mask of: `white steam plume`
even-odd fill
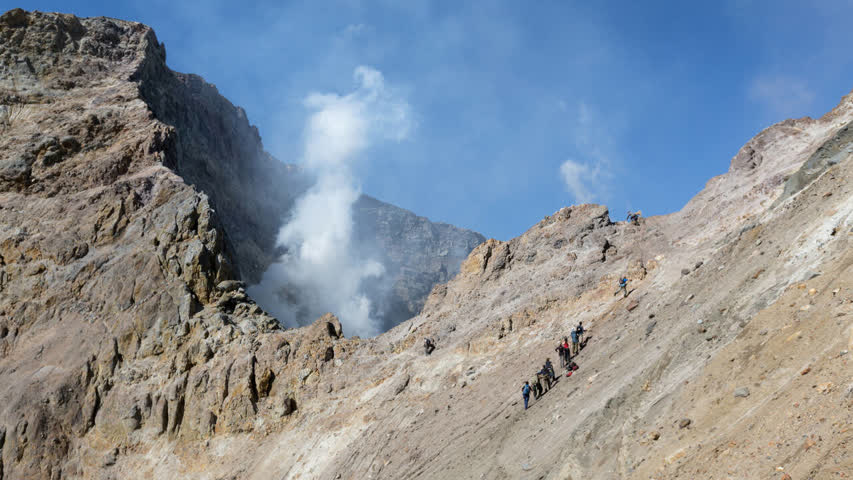
[[[260,284],[251,288],[250,293],[266,308],[289,326],[311,322],[325,312],[332,312],[340,317],[348,334],[373,335],[379,332],[379,324],[371,315],[371,303],[361,289],[364,280],[381,276],[385,269],[379,262],[361,257],[353,244],[353,227],[352,206],[362,193],[352,170],[352,162],[376,141],[385,140],[401,141],[408,136],[412,122],[408,103],[395,95],[386,87],[381,72],[361,65],[353,72],[358,87],[347,95],[313,93],[305,99],[305,106],[312,112],[305,129],[303,166],[307,172],[316,178],[314,185],[298,199],[288,221],[278,232],[278,245],[286,248],[286,253],[266,271]]]

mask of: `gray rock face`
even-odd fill
[[[140,85],[140,94],[157,118],[173,128],[159,140],[165,145],[170,145],[173,153],[162,162],[199,190],[207,192],[227,234],[225,240],[233,254],[238,275],[249,283],[258,282],[265,268],[278,257],[275,240],[278,229],[297,195],[306,187],[294,166],[282,163],[265,152],[256,127],[249,124],[244,109],[234,106],[219,94],[215,87],[196,75],[172,72],[165,66],[165,52],[161,45],[151,53],[134,78]]]
[[[362,245],[375,245],[374,254],[381,260],[386,269],[386,277],[390,283],[374,293],[371,297],[379,299],[378,308],[385,330],[418,314],[434,285],[447,282],[459,272],[460,264],[476,246],[486,241],[482,234],[443,223],[434,223],[409,211],[380,201],[368,196],[362,196],[354,206],[354,217],[358,242]]]

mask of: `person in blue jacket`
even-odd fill
[[[528,410],[528,405],[530,394],[531,388],[528,382],[526,380],[522,388],[522,394],[524,402],[524,408]]]
[[[623,298],[628,296],[627,288],[628,280],[626,277],[622,277],[619,282],[619,288],[614,294],[614,296],[620,292],[620,290],[623,294]]]

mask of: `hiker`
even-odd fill
[[[626,277],[622,277],[619,282],[619,288],[615,293],[614,291],[614,296],[618,294],[620,291],[623,292],[623,298],[627,297],[628,293],[627,288],[628,280]]]
[[[566,357],[566,353],[567,345],[565,345],[565,338],[563,343],[559,343],[555,350],[558,354],[560,359],[561,368],[566,368],[567,366]]]
[[[571,331],[570,335],[572,340],[572,355],[578,355],[579,351],[579,344],[578,333],[576,329]]]
[[[582,325],[582,322],[579,322],[575,330],[577,332],[580,346],[583,346],[583,336],[585,332],[585,330]]]
[[[435,347],[435,346],[431,338],[427,337],[424,340],[425,355],[429,355],[434,351]]]
[[[571,348],[569,344],[568,339],[567,337],[564,337],[562,346],[565,357],[564,361],[565,363],[565,368],[568,368],[571,361]]]
[[[532,386],[534,398],[538,400],[541,396],[543,392],[542,391],[542,386],[539,380],[538,375],[534,375],[530,383]]]
[[[627,221],[635,225],[639,225],[639,222],[640,212],[631,212],[630,209],[627,213]]]
[[[551,381],[550,374],[547,369],[543,366],[542,370],[537,373],[537,377],[539,381],[542,386],[543,394],[551,389]]]
[[[528,382],[525,382],[522,388],[522,394],[524,402],[524,406],[525,410],[528,409],[528,405],[530,394],[531,388]]]
[[[547,358],[545,363],[544,366],[545,371],[548,373],[551,382],[554,382],[556,378],[553,366],[550,360],[550,358]]]

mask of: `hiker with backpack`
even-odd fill
[[[579,322],[575,329],[577,333],[580,346],[583,346],[583,336],[585,332],[585,330],[582,324],[582,322]]]
[[[578,333],[576,329],[573,329],[570,334],[572,341],[572,350],[571,354],[574,355],[578,355],[579,351],[579,344]]]
[[[530,385],[532,385],[533,395],[534,393],[534,398],[538,400],[542,396],[543,392],[542,386],[539,377],[536,373],[532,378]]]
[[[551,389],[551,377],[550,373],[547,368],[548,367],[543,366],[543,368],[537,373],[537,377],[540,383],[543,387],[543,394]]]
[[[628,279],[626,277],[622,277],[619,282],[619,290],[618,288],[616,292],[614,292],[614,296],[618,294],[620,291],[623,292],[623,298],[627,297],[628,295],[627,287],[628,283]]]
[[[425,355],[429,355],[433,352],[435,348],[435,344],[434,343],[430,337],[426,337],[424,340]]]
[[[548,374],[550,378],[551,383],[552,382],[556,381],[556,378],[554,369],[552,364],[550,360],[550,358],[547,358],[545,363],[544,365],[544,369]]]
[[[530,396],[531,388],[528,382],[525,382],[522,388],[522,394],[524,402],[524,410],[528,409],[528,404]]]

